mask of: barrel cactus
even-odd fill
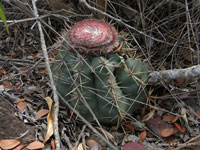
[[[145,86],[148,76],[148,66],[139,59],[131,58],[127,56],[121,56],[116,51],[120,43],[117,33],[114,27],[102,21],[93,19],[83,20],[72,27],[69,31],[64,34],[64,40],[60,41],[59,50],[57,54],[56,59],[52,66],[52,70],[57,89],[58,92],[86,119],[91,122],[94,122],[96,117],[100,123],[109,124],[115,124],[123,120],[128,114],[130,115],[140,107],[141,103],[145,103],[147,99],[147,95]]]

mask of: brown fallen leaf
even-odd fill
[[[52,138],[51,141],[51,145],[52,149],[50,150],[55,150],[56,148],[55,141],[56,140]]]
[[[14,101],[14,103],[18,103],[23,102],[27,99],[25,98],[20,98],[22,99],[18,99]]]
[[[50,97],[46,97],[45,99],[47,103],[49,108],[49,112],[47,118],[48,125],[47,126],[47,132],[44,140],[43,143],[47,143],[45,142],[53,135],[54,131],[54,108],[53,101]]]
[[[129,142],[123,146],[123,150],[147,150],[144,146],[136,142]]]
[[[179,118],[178,114],[176,117],[175,115],[175,117],[171,122],[171,123],[175,123]]]
[[[184,79],[177,78],[176,80],[178,83],[179,84],[183,84],[184,83]]]
[[[183,133],[185,132],[185,128],[179,124],[178,123],[174,123],[174,124],[178,130],[179,131]]]
[[[46,69],[42,68],[40,68],[40,73],[44,75],[47,75],[48,73],[48,71]]]
[[[0,140],[0,148],[5,149],[12,149],[16,147],[16,146],[20,144],[20,141],[19,141],[15,139],[7,139],[5,140]]]
[[[89,149],[93,149],[91,148],[97,149],[98,147],[98,150],[102,150],[102,147],[97,141],[93,140],[88,140],[86,144],[87,145]],[[94,148],[94,147],[95,147],[96,148]]]
[[[17,104],[21,102],[27,101],[31,102],[31,99],[27,97],[23,97],[25,98],[18,99],[13,102]]]
[[[147,126],[157,135],[161,137],[167,137],[176,133],[177,130],[170,124],[165,121],[161,120],[158,116],[157,118],[153,118],[147,121],[146,122]]]
[[[2,82],[5,88],[9,88],[12,89],[13,87],[11,82],[7,81],[4,81]]]
[[[39,110],[36,114],[35,118],[36,120],[39,119],[44,116],[48,114],[49,110],[45,109],[40,109],[42,110]]]
[[[0,73],[4,75],[8,73],[7,72],[6,69],[1,66],[0,67]]]
[[[140,142],[143,143],[146,137],[146,131],[143,131],[139,136]]]
[[[176,117],[173,115],[167,115],[163,117],[163,120],[166,121],[170,122]]]
[[[27,145],[22,144],[18,146],[13,149],[14,150],[21,150],[27,146]]]
[[[168,137],[174,134],[174,128],[168,127],[170,128],[166,128],[160,129],[160,135],[163,137]]]
[[[200,110],[199,108],[196,112],[197,118],[198,119],[200,119]]]
[[[31,143],[25,148],[32,150],[44,148],[44,144],[42,142],[38,141],[35,141]]]
[[[27,104],[23,102],[21,102],[17,104],[17,108],[18,108],[20,112],[24,112],[23,111],[27,106]]]
[[[7,53],[7,55],[12,56],[17,56],[17,53],[15,52],[9,52],[11,53]]]
[[[122,124],[126,127],[125,128],[129,129],[130,131],[134,131],[134,129],[133,125],[129,122],[127,123]]]

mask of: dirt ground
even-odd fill
[[[29,143],[29,142],[34,140],[35,139],[34,132],[34,126],[31,126],[26,124],[21,120],[17,119],[19,118],[15,116],[15,111],[14,109],[9,102],[4,99],[0,98],[0,140],[5,139],[18,139],[23,143]]]
[[[6,99],[6,96],[0,94],[0,140],[11,139],[17,139],[23,144],[28,144],[38,139],[43,142],[47,128],[47,115],[36,121],[35,114],[40,110],[44,109],[49,110],[47,103],[45,98],[53,95],[51,90],[41,45],[40,37],[35,16],[32,16],[32,4],[30,0],[25,1],[17,0],[21,5],[16,5],[13,0],[9,2],[12,4],[3,3],[6,17],[8,21],[10,34],[9,35],[1,22],[0,27],[0,86],[3,85],[9,94],[21,99],[25,99],[24,103],[28,105],[27,110],[21,111],[12,103],[8,103],[13,99]],[[136,58],[140,58],[146,62],[152,67],[150,71],[160,71],[182,69],[197,65],[199,65],[200,55],[199,49],[200,37],[200,28],[199,24],[200,16],[200,0],[198,5],[195,4],[196,0],[188,0],[189,4],[182,0],[176,1],[139,1],[124,0],[124,2],[110,0],[106,13],[117,19],[105,17],[105,20],[113,25],[124,39],[123,43],[127,43],[127,48],[124,48],[124,52],[128,56]],[[127,143],[134,142],[139,143],[150,150],[158,149],[173,150],[179,146],[189,142],[197,146],[186,147],[185,150],[198,150],[200,143],[199,139],[200,135],[200,78],[179,78],[172,80],[162,80],[156,84],[147,83],[148,93],[148,102],[139,110],[118,127],[102,126],[101,135],[107,134],[110,142],[121,148]],[[90,18],[91,14],[95,16],[99,15],[97,12],[90,10],[81,3],[74,6],[77,1],[71,1],[63,0],[67,7],[66,11],[52,10],[46,0],[41,0],[36,3],[45,35],[45,40],[51,64],[55,60],[55,56],[58,51],[55,47],[55,43],[61,39],[61,35],[79,21]],[[93,131],[86,126],[75,116],[71,117],[71,111],[60,103],[59,120],[59,130],[61,138],[61,143],[64,149],[84,144],[87,139],[95,140],[106,148],[107,145],[95,139]],[[15,115],[18,111],[25,119],[30,118],[29,125]],[[56,137],[52,136],[45,146],[49,146],[51,140]],[[135,146],[133,143],[128,145],[130,148]],[[122,19],[123,24],[116,20]],[[93,126],[99,130],[99,126]],[[188,6],[189,11],[185,10]]]

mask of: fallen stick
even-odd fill
[[[200,65],[197,65],[183,69],[176,69],[160,71],[154,71],[149,74],[149,82],[152,83],[158,82],[160,80],[165,80],[178,79],[191,78],[200,77]]]

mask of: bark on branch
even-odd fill
[[[180,69],[169,70],[161,71],[154,71],[149,75],[150,79],[149,77],[149,82],[154,83],[159,81],[160,80],[164,80],[169,79],[167,80],[174,79],[180,78],[178,79],[189,78],[200,77],[200,65],[195,65],[197,66],[188,67],[190,68]]]

